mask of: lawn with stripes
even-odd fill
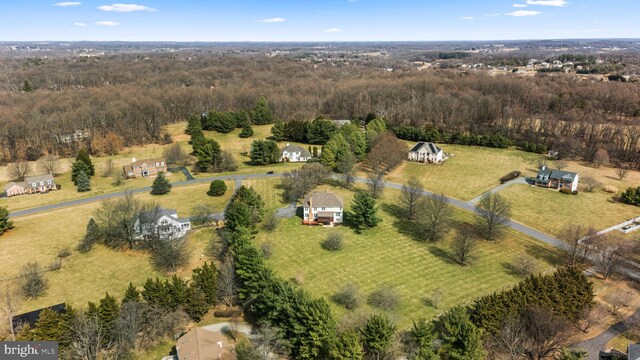
[[[450,307],[466,303],[479,296],[487,294],[516,283],[521,277],[513,273],[511,265],[525,257],[533,258],[539,272],[553,267],[555,260],[555,252],[533,239],[509,230],[502,239],[495,242],[480,242],[472,265],[464,267],[453,262],[448,256],[449,244],[453,236],[452,231],[441,244],[436,245],[417,242],[406,229],[406,222],[400,221],[392,214],[399,191],[386,190],[379,212],[384,221],[377,227],[359,234],[347,226],[328,228],[302,226],[299,218],[284,219],[273,233],[262,231],[257,235],[257,243],[269,241],[273,244],[273,254],[269,261],[273,268],[285,279],[303,278],[302,287],[308,290],[315,296],[329,298],[340,288],[348,283],[356,283],[365,302],[355,313],[367,313],[375,310],[365,303],[370,293],[382,287],[392,287],[400,294],[401,302],[398,308],[387,313],[403,328],[410,326],[411,320],[421,317],[431,318]],[[320,244],[333,231],[343,234],[345,248],[336,252],[325,251]],[[346,210],[350,208],[353,192],[322,185],[319,189],[339,193],[345,201]],[[454,212],[457,222],[474,222],[473,215],[462,210]],[[441,304],[437,309],[429,304],[432,295],[437,289],[443,294]],[[349,316],[348,311],[330,301],[337,318]]]

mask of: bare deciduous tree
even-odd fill
[[[420,206],[418,210],[418,217],[419,235],[422,239],[433,242],[437,242],[443,238],[451,226],[453,219],[453,210],[450,205],[449,200],[445,195],[441,194],[425,195],[419,202]]]
[[[624,165],[620,165],[620,167],[616,169],[616,174],[618,178],[618,180],[622,181],[627,176],[629,171],[628,168]]]
[[[191,218],[194,223],[198,224],[207,225],[211,220],[210,216],[214,211],[212,204],[197,204],[192,208],[191,213],[192,214]]]
[[[16,162],[9,165],[7,169],[7,172],[11,179],[15,181],[24,181],[25,177],[29,175],[31,171],[31,165],[27,162]]]
[[[604,296],[604,300],[610,305],[613,315],[617,315],[618,311],[623,308],[628,306],[632,302],[635,297],[633,293],[629,291],[614,291],[609,293]]]
[[[568,321],[553,314],[549,311],[541,308],[534,307],[523,310],[520,321],[525,335],[523,343],[524,354],[531,360],[540,360],[548,358],[552,356],[558,351],[568,345],[573,335],[572,326]]]
[[[582,332],[587,333],[592,327],[598,325],[609,315],[606,309],[600,305],[597,305],[590,308],[588,307],[583,310],[580,317],[576,323],[576,327]]]
[[[609,155],[607,150],[603,148],[598,148],[594,155],[593,161],[595,165],[599,168],[602,165],[608,165],[609,161]]]
[[[21,293],[25,298],[34,299],[38,297],[44,293],[48,286],[48,281],[44,278],[44,273],[40,266],[37,262],[31,262],[24,265],[21,270],[19,281]]]
[[[231,307],[235,305],[237,298],[237,281],[235,273],[235,265],[231,257],[227,257],[220,266],[218,281],[218,295],[221,302],[226,306]]]
[[[179,143],[174,143],[165,148],[163,154],[164,158],[168,164],[172,165],[183,166],[188,165],[189,161],[188,160],[189,156],[183,149]]]
[[[486,193],[480,200],[476,206],[476,211],[480,216],[479,227],[483,236],[489,240],[495,239],[500,233],[505,226],[511,213],[511,203],[501,195],[496,193]]]
[[[287,356],[290,348],[289,343],[285,340],[281,331],[279,328],[266,325],[259,328],[255,337],[254,340],[264,359],[271,359],[280,355]]]
[[[369,173],[368,177],[368,181],[369,189],[371,196],[377,199],[382,195],[386,181],[384,180],[385,172],[379,169],[375,169]]]
[[[442,301],[443,297],[443,293],[439,290],[441,289],[436,289],[432,292],[431,297],[430,299],[429,299],[433,307],[437,309]]]
[[[594,251],[595,263],[600,271],[602,278],[606,280],[608,278],[616,271],[626,254],[633,248],[633,244],[629,243],[623,239],[619,235],[612,232],[597,236],[592,239],[589,244],[595,247]]]
[[[69,350],[73,357],[77,359],[88,360],[98,359],[102,347],[105,339],[105,333],[96,316],[92,316],[82,313],[77,313],[71,326],[73,335]]]
[[[599,188],[602,184],[600,181],[590,176],[585,176],[583,177],[582,178],[582,182],[584,185],[583,189],[587,192],[592,192]]]
[[[113,159],[110,158],[105,161],[103,170],[102,175],[104,178],[109,177],[113,175],[114,168],[114,164]]]
[[[59,159],[57,155],[48,154],[39,160],[37,164],[39,170],[45,173],[48,173],[55,177],[59,175],[60,168],[59,163]]]
[[[558,235],[558,239],[562,241],[562,245],[567,257],[567,262],[571,265],[575,265],[585,263],[589,258],[591,251],[589,247],[583,244],[583,240],[584,240],[594,237],[596,233],[595,229],[578,224],[569,224],[564,227]]]
[[[413,176],[402,187],[401,196],[400,200],[402,204],[405,209],[409,220],[413,220],[424,199],[423,195],[424,187],[417,177]]]
[[[478,241],[478,240],[474,233],[467,227],[462,227],[457,233],[452,242],[451,247],[451,254],[454,260],[461,265],[468,265]]]
[[[565,169],[568,165],[568,163],[564,161],[560,160],[554,162],[555,167],[559,170],[561,170]]]
[[[15,341],[16,330],[14,327],[13,317],[16,315],[21,305],[21,301],[22,297],[15,289],[8,285],[7,285],[2,293],[0,293],[0,311],[8,327],[12,341]]]
[[[493,351],[504,356],[510,360],[515,360],[522,359],[523,355],[523,343],[525,339],[525,335],[524,330],[520,322],[518,317],[512,316],[508,316],[504,321],[498,333],[491,337],[490,341],[490,345]]]

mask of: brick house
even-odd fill
[[[54,177],[50,174],[46,174],[42,175],[32,176],[25,177],[25,180],[21,182],[9,182],[4,189],[7,197],[25,194],[44,193],[53,190],[57,190],[57,186],[55,182]]]
[[[161,172],[167,172],[167,166],[165,160],[160,158],[154,159],[149,159],[137,160],[132,158],[132,163],[123,167],[123,170],[126,178],[134,178],[155,176]]]
[[[574,192],[578,191],[578,186],[579,176],[577,173],[558,170],[551,170],[546,168],[546,166],[542,166],[534,180],[536,186],[568,191]]]

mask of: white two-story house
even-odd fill
[[[445,160],[444,151],[439,147],[435,144],[431,142],[419,142],[408,152],[408,160],[411,161],[427,163],[441,163]]]
[[[315,192],[305,198],[303,205],[303,224],[310,225],[316,225],[320,224],[325,225],[333,225],[343,223],[343,200],[335,194],[327,192]]]
[[[190,218],[178,218],[176,210],[157,208],[146,212],[141,212],[134,225],[136,239],[149,239],[156,238],[162,240],[174,239],[184,237],[191,228]]]
[[[288,144],[280,151],[280,162],[306,162],[312,158],[312,154],[306,149],[300,146]]]

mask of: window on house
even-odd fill
[[[324,207],[322,207],[321,210],[324,211],[327,209]]]
[[[32,186],[35,187],[36,187],[37,184],[36,183],[32,183]]]
[[[40,181],[40,184],[41,186],[44,185],[44,181]]]
[[[46,181],[49,183],[47,184],[51,184],[51,180]]]
[[[317,211],[317,207],[315,207],[314,206],[313,211]]]

